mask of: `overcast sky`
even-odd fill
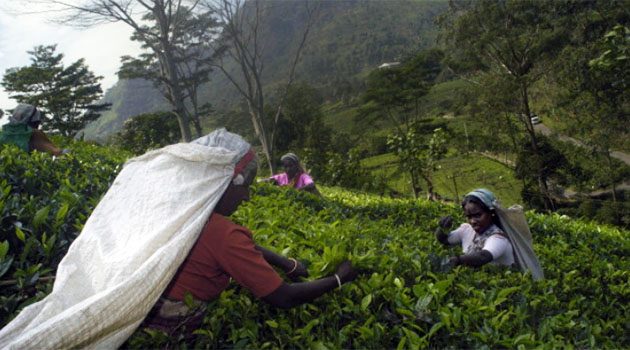
[[[130,42],[131,29],[123,23],[112,23],[85,30],[55,25],[46,21],[46,16],[41,14],[17,15],[8,9],[4,0],[0,0],[0,81],[7,68],[27,66],[31,64],[30,56],[26,51],[32,51],[35,46],[57,44],[56,52],[64,55],[63,65],[67,66],[81,58],[85,58],[85,63],[95,75],[104,77],[101,83],[104,92],[115,84],[117,80],[116,73],[120,64],[120,56],[127,55],[135,55],[140,52],[139,45],[135,42]],[[0,85],[0,109],[6,110],[15,107],[16,102],[8,97],[9,96]],[[3,124],[6,119],[5,115],[0,123]]]

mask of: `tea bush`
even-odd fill
[[[86,220],[121,168],[127,153],[78,141],[66,141],[66,148],[73,150],[70,154],[57,158],[47,153],[34,152],[30,155],[11,145],[0,145],[0,281],[0,326],[4,326],[20,309],[44,297],[51,289],[55,269],[70,245],[80,232]]]
[[[472,348],[626,348],[630,346],[629,300],[630,296],[630,239],[627,231],[558,215],[527,214],[538,254],[547,278],[537,282],[527,273],[489,265],[478,269],[441,265],[445,258],[460,251],[458,247],[445,248],[433,236],[438,216],[451,214],[463,221],[462,210],[455,205],[407,199],[400,200],[350,192],[343,189],[322,187],[325,199],[289,189],[259,183],[253,187],[251,200],[241,206],[231,219],[252,229],[258,243],[286,256],[298,258],[308,266],[312,279],[330,275],[341,261],[349,258],[365,272],[357,280],[304,305],[288,310],[274,309],[235,284],[210,303],[202,327],[198,328],[196,342],[190,345],[157,331],[137,330],[122,348],[189,348],[262,349],[285,348],[327,349],[350,348],[445,348],[449,349]],[[0,241],[0,272],[3,280],[12,279],[17,282],[0,290],[3,325],[26,305],[42,298],[50,291],[51,281],[42,281],[42,276],[53,276],[56,265],[119,169],[125,158],[104,149],[82,147],[66,159],[53,160],[44,154],[19,155],[15,149],[0,149],[3,173],[0,198],[2,221]]]
[[[630,345],[630,321],[628,317],[630,240],[626,231],[571,219],[565,216],[527,213],[535,241],[535,247],[548,279],[535,282],[530,274],[511,269],[489,266],[478,269],[464,267],[450,268],[441,264],[447,256],[455,254],[459,248],[446,248],[437,242],[433,234],[438,216],[450,214],[464,220],[459,208],[453,205],[410,200],[398,200],[350,192],[336,188],[324,188],[325,200],[308,194],[267,185],[257,185],[250,202],[243,204],[233,216],[234,220],[252,229],[258,242],[263,245],[276,248],[278,253],[298,258],[308,266],[312,279],[330,275],[340,261],[349,258],[366,272],[358,280],[305,305],[289,310],[275,310],[236,285],[210,304],[194,348],[303,348],[307,349],[368,348],[483,348],[621,348]],[[182,343],[155,332],[137,331],[124,347],[141,348],[166,346],[187,347]]]

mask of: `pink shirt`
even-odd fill
[[[302,173],[298,178],[296,182],[294,187],[298,188],[299,189],[311,184],[314,183],[313,179],[307,174],[306,173]],[[289,181],[288,176],[285,172],[280,174],[274,175],[269,178],[276,180],[274,181],[276,181],[278,185],[282,186],[286,185],[290,185]]]

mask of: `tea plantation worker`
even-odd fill
[[[233,213],[242,202],[249,200],[249,188],[255,178],[258,166],[253,152],[250,148],[236,166],[234,177],[216,206],[196,243],[167,288],[144,322],[145,327],[163,330],[172,335],[183,334],[188,341],[192,338],[191,332],[198,328],[204,317],[204,305],[191,311],[184,302],[187,293],[191,293],[196,301],[209,301],[218,297],[229,285],[231,279],[251,291],[253,295],[278,308],[290,308],[310,301],[356,278],[358,271],[352,267],[350,261],[346,261],[341,264],[334,275],[309,282],[286,283],[272,267],[274,266],[285,272],[288,277],[295,281],[299,278],[309,276],[306,268],[298,261],[292,258],[288,259],[258,245],[254,242],[251,231],[230,221],[227,217]],[[182,325],[186,327],[184,332],[180,333]]]
[[[9,144],[14,144],[26,152],[31,152],[35,150],[43,152],[47,152],[53,155],[58,156],[66,154],[70,150],[57,148],[54,144],[39,128],[42,116],[40,111],[32,105],[28,104],[19,104],[14,110],[10,118],[8,123],[2,126],[2,132],[0,135],[0,143]]]
[[[25,307],[19,314],[0,330],[0,349],[117,349],[133,334],[155,306],[158,319],[168,323],[178,314],[185,322],[190,313],[182,307],[181,299],[191,295],[201,301],[214,298],[227,287],[230,278],[251,290],[254,295],[278,307],[288,307],[307,302],[355,278],[358,272],[348,262],[343,262],[332,276],[309,282],[285,283],[267,261],[282,268],[295,279],[307,274],[299,263],[257,249],[249,231],[232,223],[224,216],[235,210],[239,203],[247,198],[255,167],[251,162],[254,158],[248,143],[239,136],[220,129],[192,142],[169,145],[127,160],[107,192],[101,199],[57,266],[54,285],[46,297]]]
[[[531,236],[521,206],[514,206],[508,209],[503,209],[493,193],[485,188],[474,190],[466,195],[461,204],[468,221],[449,233],[444,233],[451,228],[453,221],[452,217],[448,216],[439,218],[436,239],[443,244],[452,245],[461,244],[464,254],[454,256],[449,259],[451,264],[477,267],[487,264],[508,266],[515,264],[522,269],[530,269],[535,278],[543,278],[542,269],[533,251]]]
[[[305,190],[315,194],[321,196],[313,180],[305,171],[299,160],[299,157],[293,153],[287,153],[280,158],[283,165],[285,172],[280,174],[274,175],[266,179],[263,179],[258,182],[272,182],[278,185],[283,186],[287,185],[292,186],[298,189]]]

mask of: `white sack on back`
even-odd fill
[[[515,260],[518,265],[523,271],[530,270],[534,278],[538,280],[544,278],[543,270],[537,257],[533,249],[533,242],[527,221],[522,207],[518,205],[514,205],[506,209],[501,207],[499,201],[494,201],[495,211],[496,212],[504,229],[506,232],[514,250]]]
[[[162,293],[191,249],[213,209],[228,185],[233,173],[234,165],[244,152],[240,149],[231,151],[221,147],[211,147],[194,143],[181,143],[156,150],[128,161],[86,223],[82,232],[72,244],[58,268],[53,290],[45,299],[26,308],[10,323],[0,331],[0,349],[18,349],[117,348],[133,333]]]

